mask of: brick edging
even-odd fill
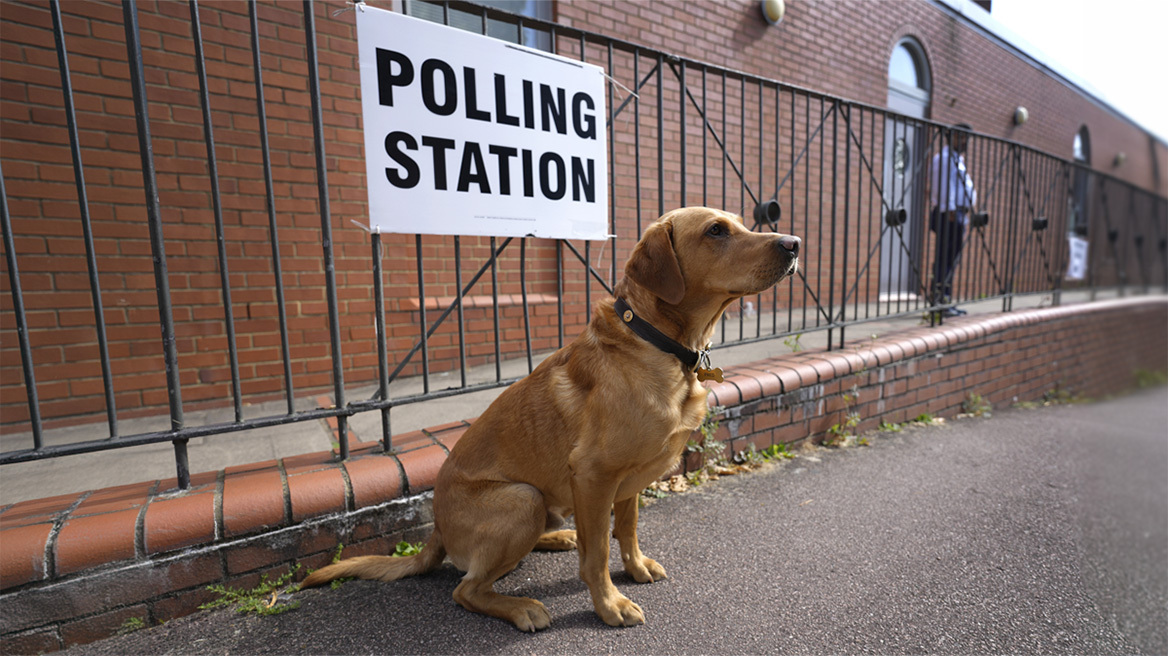
[[[1091,399],[1133,386],[1138,368],[1168,372],[1168,296],[1141,297],[954,319],[937,328],[919,327],[900,331],[866,344],[834,351],[813,351],[788,354],[735,368],[724,382],[711,387],[710,407],[723,407],[718,435],[731,454],[753,446],[822,439],[833,425],[841,424],[848,412],[857,415],[856,433],[874,429],[882,423],[904,423],[925,413],[939,417],[957,416],[972,393],[995,406],[1039,399],[1055,390]]]
[[[383,454],[378,443],[356,443],[349,460],[339,462],[333,452],[317,452],[193,475],[191,489],[180,493],[173,478],[16,503],[3,511],[4,550],[0,555],[0,575],[4,591],[34,582],[55,579],[111,563],[148,558],[186,548],[290,526],[315,517],[360,509],[431,490],[437,470],[449,449],[471,424],[463,421],[395,436],[395,454]]]
[[[350,545],[346,553],[384,553],[408,531],[419,532],[430,520],[428,504],[417,496],[432,488],[439,466],[471,422],[461,421],[394,437],[395,454],[382,454],[378,443],[354,443],[349,460],[339,462],[331,452],[309,454],[194,475],[190,491],[177,493],[174,478],[17,503],[0,510],[0,629],[4,652],[50,650],[110,635],[130,616],[158,621],[190,612],[207,599],[207,584],[254,581],[263,572],[300,560],[313,567],[325,562],[338,541]],[[787,354],[729,369],[725,382],[711,385],[710,406],[723,408],[719,436],[731,451],[818,438],[847,410],[858,413],[861,431],[885,420],[895,424],[925,412],[938,416],[954,416],[968,392],[976,392],[994,403],[1038,398],[1053,385],[1063,385],[1089,396],[1130,383],[1136,365],[1168,367],[1168,297],[1155,296],[955,319],[940,327],[908,329],[850,348]]]
[[[733,368],[724,382],[711,385],[710,406],[740,405],[761,397],[794,392],[799,389],[819,384],[948,348],[1010,329],[1077,316],[1110,312],[1120,309],[1148,304],[1168,304],[1168,299],[1137,297],[1077,305],[1024,310],[987,317],[967,316],[949,320],[941,326],[933,328],[923,326],[900,331],[859,347],[832,351],[807,351],[783,355]]]

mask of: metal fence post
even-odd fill
[[[146,86],[143,74],[143,62],[135,0],[123,0],[123,12],[130,77],[136,116],[146,205],[161,328],[172,432],[180,431],[184,426],[184,419],[167,264],[150,132]],[[176,455],[177,476],[180,489],[186,489],[190,487],[189,470],[185,467],[187,440],[181,439],[173,442]]]
[[[304,20],[309,81],[309,89],[315,146],[315,156],[321,227],[321,239],[324,263],[329,321],[335,406],[340,409],[346,406],[341,346],[339,310],[335,271],[335,259],[329,196],[327,161],[325,154],[325,146],[317,51],[314,6],[313,0],[303,0]],[[337,416],[338,428],[339,455],[342,460],[348,458],[349,453],[347,415],[341,413]]]

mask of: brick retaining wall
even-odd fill
[[[215,596],[205,588],[214,583],[252,587],[264,573],[284,572],[292,562],[318,568],[330,559],[338,542],[346,545],[345,556],[390,552],[397,540],[423,540],[432,520],[429,496],[439,465],[470,423],[458,422],[396,437],[397,455],[380,454],[376,443],[354,445],[351,459],[339,463],[329,451],[195,475],[192,490],[177,494],[173,478],[19,503],[0,510],[0,652],[37,653],[96,640],[116,632],[128,618],[138,617],[150,624],[189,613]],[[938,328],[919,327],[832,352],[801,352],[733,368],[724,383],[711,387],[710,405],[724,407],[718,434],[731,451],[819,439],[848,412],[859,413],[858,431],[873,429],[881,422],[900,423],[925,413],[952,418],[972,392],[998,407],[1039,398],[1055,388],[1087,398],[1103,397],[1132,386],[1139,370],[1168,372],[1168,299],[1157,296],[962,318]]]

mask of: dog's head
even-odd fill
[[[761,292],[797,271],[801,240],[797,237],[775,233],[755,233],[746,228],[741,217],[722,211],[705,207],[687,207],[668,212],[647,229],[626,263],[625,276],[669,305],[681,305],[690,302],[705,304],[712,302],[722,305],[740,297]]]

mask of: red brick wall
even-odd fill
[[[1111,308],[1074,306],[1018,312],[989,319],[954,322],[941,330],[923,328],[897,333],[895,346],[878,342],[870,348],[857,347],[851,352],[795,354],[752,365],[715,388],[712,404],[726,407],[718,437],[727,443],[728,456],[754,445],[758,448],[805,439],[816,441],[828,439],[831,426],[841,425],[853,411],[860,420],[853,430],[858,433],[876,430],[882,423],[899,424],[923,415],[951,418],[964,411],[964,405],[975,394],[995,408],[1010,408],[1014,403],[1050,399],[1057,401],[1102,399],[1134,385],[1140,372],[1168,372],[1168,342],[1162,338],[1168,326],[1168,306],[1161,301],[1102,302]],[[1115,336],[1128,344],[1140,344],[1137,350],[1116,342]],[[795,393],[787,391],[798,381]]]
[[[886,106],[888,60],[894,46],[905,36],[913,36],[923,45],[934,83],[930,118],[943,123],[968,122],[979,132],[1011,139],[1070,160],[1074,135],[1084,124],[1090,130],[1094,167],[1150,190],[1168,191],[1168,145],[1150,140],[1147,133],[951,16],[942,6],[922,0],[892,2],[789,0],[784,20],[776,27],[766,25],[757,2],[750,0],[711,0],[695,3],[638,3],[613,0],[557,2],[557,21],[562,24],[607,35],[728,68],[881,107]],[[1030,109],[1030,120],[1022,126],[1013,126],[1012,115],[1019,104]],[[1111,165],[1117,152],[1126,153],[1127,162],[1117,169]],[[1159,161],[1159,180],[1154,177],[1152,150]]]
[[[846,117],[836,116],[813,138],[830,102],[689,68],[685,82],[710,119],[705,127],[665,59],[660,95],[654,81],[640,91],[638,123],[631,104],[615,119],[611,190],[613,218],[620,239],[590,254],[606,277],[614,259],[622,265],[641,227],[675,206],[703,203],[749,214],[756,200],[778,193],[785,212],[779,228],[801,235],[814,255],[803,263],[807,286],[791,284],[758,300],[758,310],[848,299],[862,301],[875,292],[875,275],[852,293],[848,283],[864,272],[882,212],[879,192],[872,193],[884,162],[874,160],[868,177],[854,157],[846,174]],[[559,2],[559,23],[883,107],[888,53],[901,35],[916,35],[926,47],[936,84],[933,119],[970,121],[975,128],[1069,157],[1072,136],[1082,123],[1090,126],[1097,163],[1124,149],[1129,161],[1115,173],[1150,188],[1147,142],[1142,133],[959,24],[930,3],[792,2],[781,26],[766,28],[755,1],[689,3]],[[0,146],[43,416],[49,419],[98,417],[104,410],[100,362],[49,11],[44,0],[3,1],[0,64]],[[62,5],[119,414],[159,412],[167,403],[158,313],[120,3],[105,1]],[[187,4],[168,0],[139,3],[145,73],[184,402],[190,407],[228,403],[231,390],[208,174]],[[226,247],[245,403],[280,396],[284,383],[246,8],[244,3],[206,2],[200,9],[222,192]],[[259,7],[267,108],[294,386],[297,394],[332,388],[332,372],[301,5],[268,2]],[[376,371],[370,241],[357,223],[367,220],[354,28],[351,14],[331,15],[341,3],[321,2],[316,15],[345,382],[369,384]],[[414,238],[388,235],[384,257],[390,366],[394,368],[419,338]],[[28,415],[8,276],[0,276],[0,425],[11,431],[26,428]],[[535,350],[557,345],[555,244],[534,239],[526,258]],[[573,336],[587,318],[586,284],[596,299],[603,291],[564,248],[564,335]],[[422,238],[426,295],[449,298],[457,294],[450,238]],[[494,351],[490,311],[467,309],[469,364],[483,363]],[[658,62],[652,52],[634,56],[617,48],[611,64],[612,76],[630,88]],[[433,372],[458,367],[455,315],[431,339]],[[501,312],[502,351],[514,354],[523,349],[523,312],[513,304]],[[604,44],[563,37],[557,50],[608,67],[610,54]],[[520,292],[518,243],[501,256],[498,293],[512,297]],[[462,239],[464,285],[489,256],[488,239]],[[855,111],[863,142],[880,152],[884,118]],[[1046,270],[1027,267],[1015,290],[1046,284]],[[1018,103],[1031,107],[1033,120],[1015,131],[1007,118]],[[657,95],[664,102],[663,170],[658,172]],[[1054,215],[1044,250],[1062,253],[1060,218]],[[812,144],[788,180],[793,158],[811,135]],[[470,294],[491,295],[489,273]],[[1092,251],[1112,270],[1116,258],[1098,247]],[[685,109],[685,158],[680,154],[682,105]],[[416,355],[402,373],[419,373],[421,358]],[[615,89],[610,106],[624,102],[627,92]],[[986,269],[967,253],[968,270]]]
[[[3,50],[0,54],[0,142],[4,151],[4,174],[43,416],[47,418],[98,413],[104,409],[99,355],[61,88],[47,2],[2,2]],[[66,37],[117,404],[124,417],[141,408],[165,408],[167,400],[155,288],[120,2],[63,3]],[[162,223],[169,268],[183,399],[191,407],[230,399],[230,378],[206,152],[187,3],[139,2],[141,37]],[[223,205],[223,218],[243,391],[249,402],[281,394],[284,382],[246,3],[209,2],[200,9]],[[285,290],[294,388],[298,394],[331,386],[327,311],[301,5],[262,2],[258,8],[275,200]],[[331,16],[341,3],[318,3],[316,17],[344,371],[349,382],[370,382],[376,372],[370,239],[353,221],[367,222],[355,34],[351,15]],[[417,280],[413,237],[385,236],[385,290],[392,368],[418,339]],[[9,280],[0,283],[0,391],[5,425],[28,420]],[[529,245],[528,292],[543,298],[531,311],[534,348],[543,351],[556,345],[554,244],[538,240]],[[456,295],[452,240],[426,236],[422,241],[427,296]],[[467,315],[471,364],[494,352],[490,313],[478,308]],[[454,315],[431,340],[435,371],[457,364],[457,327]],[[500,258],[498,292],[506,297],[521,293],[517,241]],[[523,344],[522,309],[511,305],[502,311],[503,353],[515,353]],[[490,255],[489,239],[463,238],[464,285]],[[567,330],[574,335],[583,319],[581,276],[567,278]],[[491,295],[489,272],[472,294]],[[403,373],[421,371],[417,355]]]

